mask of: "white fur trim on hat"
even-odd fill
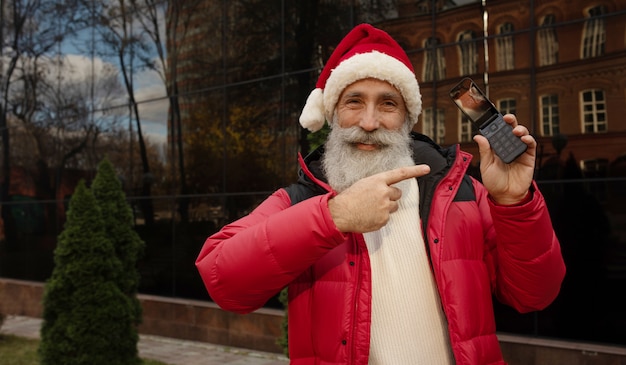
[[[407,108],[409,120],[411,127],[417,123],[422,107],[421,95],[415,74],[409,68],[396,58],[377,51],[373,51],[366,53],[356,54],[340,63],[331,73],[326,83],[323,94],[323,104],[326,120],[332,120],[333,113],[339,98],[345,88],[356,81],[368,78],[374,78],[388,82],[398,89],[404,99]]]
[[[309,95],[299,119],[301,126],[312,132],[315,132],[319,130],[324,126],[325,121],[324,112],[323,114],[324,106],[323,93],[320,88],[316,88]]]

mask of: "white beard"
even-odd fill
[[[330,132],[325,147],[325,151],[322,161],[322,165],[330,186],[337,192],[343,191],[360,179],[382,172],[401,167],[414,165],[411,148],[408,123],[404,123],[403,127],[399,130],[378,129],[372,132],[367,132],[357,126],[343,129],[333,122],[333,127]],[[356,143],[372,143],[378,145],[378,149],[370,151],[364,151],[356,148]]]

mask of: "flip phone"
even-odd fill
[[[488,139],[491,147],[499,158],[506,163],[510,163],[526,151],[527,145],[521,141],[521,139],[513,134],[511,126],[505,122],[502,115],[495,106],[477,86],[473,80],[469,78],[464,78],[455,86],[450,90],[450,96],[455,103],[463,113],[479,131],[480,133]]]

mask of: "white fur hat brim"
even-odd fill
[[[412,126],[416,123],[422,108],[421,95],[415,74],[396,58],[377,51],[357,54],[343,61],[333,71],[327,81],[324,91],[324,110],[327,121],[331,119],[338,100],[344,89],[356,81],[368,78],[373,78],[388,82],[398,89],[403,96],[409,115],[409,121]]]
[[[418,83],[414,73],[396,58],[377,51],[373,51],[365,53],[356,54],[340,63],[331,73],[327,80],[324,90],[317,88],[310,93],[300,118],[301,125],[313,132],[322,128],[325,122],[331,120],[338,100],[344,89],[353,83],[362,79],[373,78],[388,82],[399,90],[404,99],[408,113],[408,121],[411,127],[416,124],[422,109],[421,95]]]

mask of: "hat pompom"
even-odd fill
[[[312,91],[307,99],[299,120],[301,126],[308,129],[309,131],[314,132],[319,131],[323,127],[325,122],[324,111],[324,101],[322,88],[317,88]]]

